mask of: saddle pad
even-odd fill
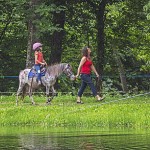
[[[29,73],[28,76],[28,78],[37,77],[37,74],[34,68],[32,68]],[[42,69],[40,74],[41,78],[43,76],[45,76],[46,69]]]
[[[37,77],[37,73],[32,69],[31,69],[28,75],[28,78]]]

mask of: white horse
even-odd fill
[[[50,66],[48,66],[45,73],[45,76],[42,76],[41,79],[42,84],[46,87],[46,93],[47,99],[46,103],[49,105],[54,96],[55,96],[56,92],[54,88],[54,84],[56,83],[56,79],[63,73],[73,81],[75,78],[74,74],[73,74],[71,65],[66,63],[59,63],[61,64],[57,64]],[[33,90],[40,88],[40,85],[38,85],[37,78],[38,77],[34,76],[31,78],[28,76],[31,69],[25,69],[21,71],[20,70],[19,79],[19,89],[18,87],[17,94],[16,105],[18,105],[18,102],[19,96],[22,92],[22,97],[23,99],[25,95],[28,91],[29,96],[31,100],[32,104],[36,104],[35,103],[32,96]],[[52,97],[49,97],[49,92],[50,88],[52,91]]]

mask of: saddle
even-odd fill
[[[35,67],[33,66],[30,71],[28,75],[28,79],[29,78],[37,77],[37,73]],[[45,67],[41,65],[40,70],[41,74],[40,72],[40,77],[45,76],[46,71],[46,67]]]

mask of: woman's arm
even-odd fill
[[[79,76],[82,65],[85,63],[86,59],[86,57],[82,57],[82,59],[81,60],[78,68],[76,77],[78,77]]]
[[[99,75],[96,70],[93,64],[91,66],[92,71],[96,74],[97,77],[99,77]]]

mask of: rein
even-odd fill
[[[67,64],[68,65],[63,71],[66,76],[70,77],[74,74],[72,73],[74,72],[70,71],[70,66]],[[68,70],[69,68],[69,71],[66,70]]]

